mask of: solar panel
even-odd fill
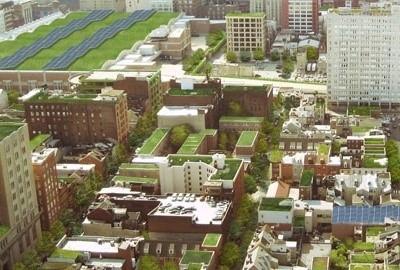
[[[389,205],[391,206],[375,206],[371,207],[363,206],[342,206],[334,207],[333,211],[332,224],[352,224],[371,225],[375,225],[384,224],[386,218],[390,218],[400,222],[400,206]]]
[[[55,29],[46,36],[41,38],[33,43],[18,50],[14,54],[4,58],[0,59],[0,69],[15,69],[26,60],[31,57],[37,54],[40,50],[48,48],[52,46],[60,40],[68,36],[74,32],[82,29],[87,27],[91,23],[95,21],[100,21],[104,19],[108,16],[114,11],[111,10],[97,10],[93,11],[83,18],[75,20],[66,25]]]
[[[120,32],[129,28],[137,22],[146,20],[155,13],[155,10],[138,10],[134,11],[131,15],[126,18],[119,20],[108,26],[97,31],[93,35],[76,46],[72,47],[63,54],[51,60],[45,67],[45,69],[58,69],[58,70],[67,68],[80,57],[86,54],[91,49],[97,48],[107,40],[115,36]]]

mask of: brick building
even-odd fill
[[[36,187],[38,198],[39,209],[41,212],[41,223],[43,230],[49,230],[51,226],[57,219],[59,215],[60,211],[60,203],[58,193],[58,182],[56,166],[56,149],[51,148],[47,148],[39,152],[32,153],[32,160],[33,172],[35,177]]]
[[[272,85],[265,85],[263,86],[225,86],[223,89],[223,111],[226,112],[229,107],[229,103],[233,101],[239,102],[244,110],[250,115],[255,116],[264,117],[268,116],[271,111],[272,102],[273,100],[272,89]]]
[[[303,34],[314,33],[318,33],[319,19],[319,0],[282,0],[282,12],[281,21],[283,29],[288,29],[296,33]]]
[[[23,97],[25,109],[25,114],[26,120],[29,125],[29,131],[31,138],[38,134],[51,134],[55,139],[59,139],[66,145],[90,144],[103,141],[110,139],[120,143],[126,143],[128,134],[127,99],[123,91],[117,90],[106,90],[99,94],[91,94],[81,95],[77,94],[65,95],[50,94],[42,90],[35,90],[35,91]]]

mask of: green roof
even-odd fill
[[[319,155],[323,155],[325,156],[329,154],[329,149],[330,149],[329,145],[322,143],[321,142],[318,146],[318,153]]]
[[[295,217],[293,223],[294,226],[296,227],[300,227],[304,228],[305,224],[305,217],[303,216],[297,216],[299,217]]]
[[[202,270],[202,268],[203,264],[195,263],[190,263],[188,266],[188,270]]]
[[[55,258],[59,258],[75,260],[79,255],[82,255],[82,252],[76,251],[67,250],[63,249],[57,248],[51,255],[50,257]]]
[[[48,134],[40,134],[34,137],[34,138],[30,140],[30,145],[31,151],[33,151],[38,147],[44,143],[44,142],[50,138],[50,135]]]
[[[168,158],[170,165],[171,166],[181,166],[186,162],[202,162],[208,164],[210,164],[212,161],[212,157],[209,155],[188,155],[172,154],[174,155],[169,155]]]
[[[263,211],[290,211],[292,208],[293,203],[293,199],[289,198],[268,198],[264,197],[261,201],[260,206],[260,210]]]
[[[276,163],[281,162],[281,161],[283,157],[283,151],[278,150],[274,150],[269,153],[269,158],[270,162]]]
[[[94,100],[99,95],[95,94],[74,94],[55,96],[50,95],[42,91],[41,91],[26,101],[26,103],[78,103],[99,102],[108,102],[101,99]]]
[[[185,141],[180,148],[177,153],[180,154],[195,154],[197,150],[207,135],[214,135],[218,132],[217,131],[213,129],[208,129],[197,133],[193,133],[188,136]]]
[[[157,165],[155,164],[137,163],[122,163],[119,168],[119,169],[130,170],[157,170],[159,169]]]
[[[260,13],[262,12],[256,13],[242,13],[236,12],[232,12],[227,14],[226,13],[226,17],[262,17],[266,16],[265,13]]]
[[[256,131],[242,131],[237,143],[237,146],[250,146],[254,145],[256,137],[257,137],[258,132]]]
[[[216,174],[212,175],[211,178],[213,180],[233,180],[242,163],[242,160],[240,159],[226,159],[225,162],[225,168],[221,170],[218,170]]]
[[[0,238],[4,236],[10,229],[9,227],[4,225],[0,225]]]
[[[213,94],[214,92],[214,90],[210,88],[199,88],[192,90],[183,90],[179,88],[172,88],[168,90],[168,94],[172,96],[209,96]]]
[[[191,250],[187,250],[183,256],[181,260],[180,264],[188,265],[189,264],[200,264],[202,263],[207,265],[210,263],[213,253],[212,251],[201,251]]]
[[[111,180],[115,182],[115,183],[120,182],[134,184],[157,184],[158,180],[154,178],[138,177],[134,177],[117,175]]]
[[[243,91],[260,92],[264,92],[270,90],[272,87],[272,85],[266,85],[262,86],[225,86],[223,89],[223,91]]]
[[[24,125],[23,123],[15,122],[0,122],[0,141],[1,141],[8,136],[19,129],[20,127]]]
[[[363,166],[361,167],[368,168],[384,168],[387,167],[378,162],[375,161],[383,158],[381,157],[376,157],[369,155],[367,156],[365,156],[363,160]]]
[[[328,270],[328,258],[326,257],[314,257],[313,259],[313,263],[312,270]]]
[[[315,173],[311,170],[303,170],[302,175],[300,181],[300,186],[309,186],[311,185],[314,174]]]
[[[375,257],[374,253],[356,253],[351,255],[351,262],[356,263],[374,263],[375,261]]]
[[[373,268],[373,264],[365,264],[355,263],[351,263],[350,266],[350,270],[372,270]]]
[[[259,117],[237,116],[222,116],[219,120],[220,123],[262,123],[264,119],[263,117]]]
[[[370,144],[385,145],[385,142],[383,138],[365,138],[364,140],[365,144]]]
[[[369,236],[377,236],[381,233],[385,231],[385,227],[377,226],[369,226],[371,227],[367,227],[366,231],[366,235]]]
[[[167,129],[157,128],[152,134],[144,143],[140,149],[139,152],[139,154],[152,154],[157,148],[167,135],[169,131],[169,129]]]
[[[218,244],[222,236],[221,234],[213,233],[207,233],[205,237],[202,244],[204,246],[212,247],[216,247]]]
[[[375,250],[375,246],[373,242],[366,242],[356,241],[358,242],[354,242],[353,246],[353,250],[358,252],[363,251],[373,251]]]

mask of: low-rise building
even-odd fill
[[[233,153],[237,158],[241,158],[246,160],[249,162],[251,157],[254,155],[256,146],[258,139],[259,135],[258,131],[242,131],[240,136],[237,142]]]
[[[294,203],[293,199],[287,198],[271,198],[263,197],[258,209],[258,224],[266,224],[270,226],[273,226],[275,231],[279,232],[287,236],[291,236],[293,229],[293,219]]]
[[[262,117],[251,117],[231,116],[222,116],[219,120],[219,130],[222,131],[234,132],[251,131],[258,131],[261,129],[262,123],[265,119]]]
[[[171,128],[175,126],[185,124],[189,124],[194,130],[199,131],[205,130],[209,126],[208,121],[210,118],[210,114],[212,110],[209,106],[164,106],[158,111],[157,116],[157,126],[160,128]]]

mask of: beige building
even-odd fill
[[[86,11],[89,10],[94,10],[109,9],[114,10],[119,12],[127,10],[126,9],[126,1],[124,0],[80,0],[80,10]]]
[[[239,52],[244,51],[254,51],[260,47],[265,53],[267,49],[267,39],[266,16],[264,13],[231,13],[226,16],[227,49],[227,51]]]
[[[36,196],[35,183],[32,167],[31,158],[31,152],[29,148],[29,137],[27,125],[22,123],[12,123],[0,122],[0,269],[7,270],[11,270],[13,266],[21,257],[26,250],[33,247],[37,238],[41,236],[40,219],[40,215]]]

